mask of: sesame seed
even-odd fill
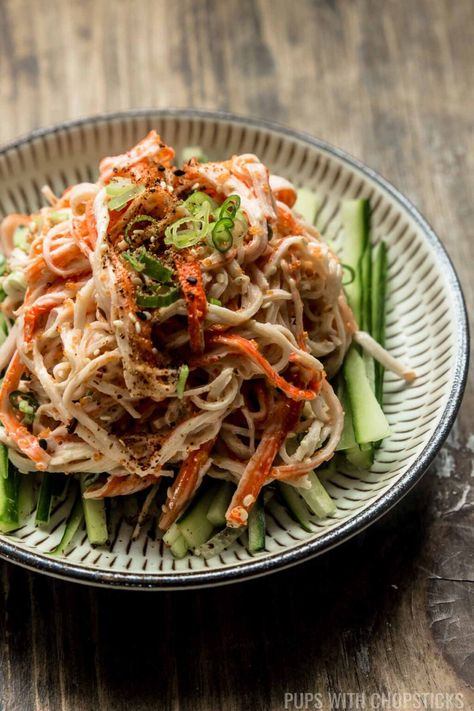
[[[199,183],[195,183],[191,188],[193,190],[197,190],[199,187]]]
[[[98,348],[94,350],[93,355],[97,357],[98,356],[100,355],[100,348],[99,350]]]
[[[247,507],[251,506],[254,502],[255,501],[255,497],[253,495],[249,494],[248,495],[244,497],[243,502],[244,506]]]
[[[107,245],[104,243],[103,242],[100,246],[100,251],[103,255],[107,250]]]
[[[152,352],[154,355],[158,354],[158,350],[154,347],[152,348]]]
[[[118,319],[113,321],[113,325],[117,328],[121,328],[123,325],[123,321]]]
[[[137,318],[136,316],[132,311],[129,315],[130,321],[134,322],[132,323],[137,323]]]
[[[140,334],[141,332],[141,326],[139,322],[136,322],[135,325],[135,329],[137,334]]]
[[[168,185],[167,188],[167,189],[170,194],[174,192],[174,189],[172,185]]]

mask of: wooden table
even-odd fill
[[[473,447],[474,390],[471,383],[453,433],[426,477],[395,511],[365,533],[318,560],[267,578],[214,590],[184,593],[150,594],[100,590],[55,581],[7,564],[1,564],[0,663],[1,708],[6,711],[186,709],[259,709],[330,708],[329,693],[365,693],[365,700],[345,696],[346,708],[473,708],[474,661],[473,592]],[[348,150],[389,178],[420,207],[442,238],[456,266],[472,309],[474,195],[473,0],[308,1],[304,0],[148,0],[80,0],[1,0],[0,140],[5,141],[31,129],[86,114],[142,106],[195,106],[269,117],[310,132]],[[415,694],[428,694],[422,707]],[[392,694],[408,694],[404,701]]]

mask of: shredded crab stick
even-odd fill
[[[214,444],[215,438],[201,445],[198,449],[191,452],[184,461],[176,478],[169,490],[167,500],[163,508],[163,512],[160,518],[159,525],[161,530],[166,531],[177,518],[194,494],[199,482],[199,475],[208,460],[210,452]]]
[[[208,307],[206,295],[203,284],[201,269],[198,261],[190,255],[176,254],[175,261],[179,283],[184,297],[188,314],[188,328],[190,339],[191,348],[194,353],[202,353],[204,349],[203,323],[206,316]]]
[[[100,179],[102,183],[106,183],[114,176],[126,173],[132,168],[140,164],[144,165],[151,160],[156,161],[164,165],[168,165],[174,156],[174,150],[170,147],[163,144],[160,137],[154,129],[148,133],[146,137],[125,154],[104,158],[100,163]]]
[[[48,314],[59,303],[57,298],[53,298],[49,301],[38,304],[34,304],[30,307],[27,307],[24,318],[24,327],[23,334],[25,343],[31,343],[37,326],[37,323],[41,316]]]
[[[303,404],[286,398],[275,410],[271,423],[265,431],[261,440],[255,452],[246,467],[226,513],[227,524],[232,527],[246,526],[249,513],[270,473],[275,458],[280,448],[289,434],[297,424]]]
[[[311,400],[315,398],[317,394],[317,390],[299,388],[287,381],[274,370],[269,362],[259,351],[256,345],[251,341],[237,334],[212,334],[208,339],[209,346],[226,346],[229,350],[239,352],[252,360],[265,374],[272,385],[279,388],[290,398],[294,400]]]
[[[92,484],[84,493],[84,498],[89,499],[98,499],[108,497],[129,495],[143,490],[157,483],[159,476],[148,475],[143,477],[136,475],[131,474],[124,476],[110,476],[104,484]]]
[[[390,370],[404,379],[409,383],[416,379],[416,373],[408,368],[384,349],[371,335],[363,331],[356,331],[353,337],[356,342],[374,358],[386,368]]]
[[[6,372],[0,392],[0,420],[5,428],[7,434],[15,443],[20,450],[31,460],[35,463],[38,470],[45,470],[51,457],[41,447],[37,438],[26,429],[16,418],[11,410],[9,399],[10,393],[17,389],[22,375],[24,371],[24,366],[17,351],[16,352]]]

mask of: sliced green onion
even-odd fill
[[[189,375],[189,366],[186,364],[182,364],[179,370],[178,378],[176,388],[177,397],[182,400],[187,379]]]
[[[190,247],[202,241],[210,231],[211,225],[209,221],[210,211],[210,202],[204,201],[201,206],[197,208],[193,216],[187,216],[179,219],[165,229],[165,244],[172,245],[178,249]],[[184,225],[184,229],[179,229]]]
[[[107,186],[106,189],[106,194],[111,198],[108,204],[108,208],[112,210],[118,210],[125,206],[128,202],[142,194],[145,190],[145,186],[137,184],[128,179],[122,178],[113,178]]]
[[[236,194],[231,194],[233,195],[228,196],[222,205],[219,212],[219,218],[229,218],[233,220],[235,219],[238,210],[240,206],[241,201],[240,196]]]
[[[7,265],[7,261],[4,255],[2,254],[0,254],[0,276],[2,276],[5,272]]]
[[[30,246],[29,240],[30,234],[29,228],[24,225],[20,225],[14,230],[13,241],[14,247],[18,248],[27,253],[29,252]]]
[[[356,276],[355,270],[350,266],[351,265],[341,263],[343,270],[348,271],[350,276],[350,280],[348,282],[347,280],[342,282],[342,286],[347,286],[351,284],[354,280]]]
[[[138,224],[142,222],[147,222],[158,225],[158,220],[150,216],[143,214],[139,214],[134,217],[127,225],[125,229],[124,236],[125,239],[128,243],[130,240],[130,233],[133,226]]]
[[[223,217],[215,223],[212,233],[212,241],[216,249],[220,252],[226,252],[232,247],[233,241],[232,230],[234,222],[231,218]]]
[[[138,254],[130,251],[125,251],[121,255],[126,262],[136,271],[140,273],[144,271],[145,267],[142,261],[140,261]]]
[[[202,206],[205,202],[209,203],[211,210],[216,209],[217,205],[216,201],[212,198],[206,193],[201,191],[197,191],[193,193],[185,200],[183,204],[186,209],[188,209],[191,214],[194,215],[197,209]]]
[[[136,302],[140,307],[147,308],[158,308],[170,305],[176,301],[179,297],[180,292],[179,287],[168,287],[160,286],[155,289],[141,290],[136,292]]]
[[[33,422],[35,413],[39,406],[39,405],[35,397],[30,393],[25,393],[17,390],[10,393],[9,398],[11,406],[16,409],[24,415],[23,420],[24,424],[30,424]]]
[[[154,280],[162,283],[166,283],[170,281],[173,275],[173,271],[167,267],[157,258],[151,255],[143,246],[134,252],[127,251],[122,254],[123,258],[131,265],[134,270],[147,276]]]
[[[222,306],[222,303],[219,299],[212,297],[209,298],[209,303],[212,305],[218,306]]]

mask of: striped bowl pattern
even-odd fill
[[[339,207],[342,198],[366,197],[371,200],[374,244],[383,237],[389,247],[389,290],[387,308],[387,348],[416,370],[418,377],[409,387],[388,372],[385,381],[385,409],[393,433],[378,451],[372,470],[357,477],[336,473],[324,482],[337,504],[336,517],[323,521],[314,520],[312,533],[304,532],[277,503],[271,502],[267,519],[268,529],[266,551],[252,558],[240,541],[220,556],[206,561],[194,556],[176,561],[160,542],[143,532],[139,540],[131,541],[131,526],[116,517],[110,548],[91,549],[84,531],[76,537],[76,541],[63,558],[53,558],[47,554],[58,542],[71,502],[67,500],[54,512],[49,530],[34,528],[33,518],[12,536],[0,536],[0,555],[26,566],[54,575],[93,584],[154,589],[188,587],[215,584],[264,573],[311,557],[346,539],[379,517],[403,496],[426,469],[448,433],[461,400],[467,368],[468,332],[462,293],[452,265],[437,237],[412,205],[382,178],[344,153],[320,141],[273,124],[226,115],[184,110],[168,111],[144,110],[86,119],[32,134],[0,150],[0,213],[31,211],[42,204],[41,187],[47,183],[57,192],[78,181],[95,180],[98,160],[102,156],[121,153],[154,127],[178,152],[184,145],[199,144],[211,158],[221,159],[238,152],[255,152],[276,174],[281,174],[300,186],[312,187],[322,198],[317,227],[339,247],[342,235]]]

